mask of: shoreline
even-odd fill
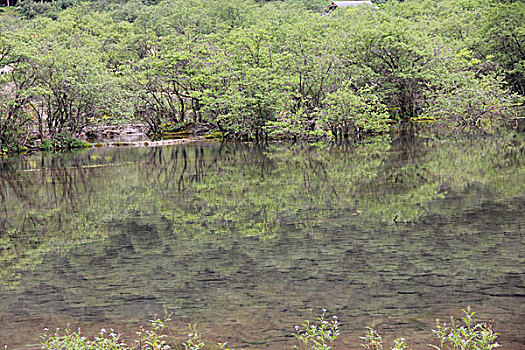
[[[188,138],[174,139],[170,139],[154,141],[110,141],[98,142],[92,145],[92,147],[86,147],[87,149],[92,148],[100,148],[107,147],[105,148],[122,147],[128,147],[132,148],[137,147],[155,147],[173,145],[188,143],[193,142],[207,140],[203,137],[190,137]]]

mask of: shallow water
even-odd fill
[[[395,336],[404,336],[419,349],[432,341],[430,330],[435,319],[460,314],[459,310],[470,304],[481,320],[492,319],[506,349],[519,349],[525,341],[524,273],[525,247],[525,175],[523,144],[491,140],[395,143],[379,139],[367,143],[316,149],[275,145],[263,148],[251,145],[200,143],[158,148],[124,149],[94,149],[77,153],[10,159],[2,163],[0,173],[0,196],[2,200],[0,228],[0,343],[16,349],[37,343],[42,328],[70,323],[91,329],[112,324],[132,331],[136,324],[168,309],[173,315],[175,329],[182,331],[184,323],[197,323],[207,337],[247,349],[281,349],[293,347],[292,327],[323,307],[339,316],[343,332],[339,348],[359,348],[359,337],[372,317],[387,340]]]

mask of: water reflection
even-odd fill
[[[508,349],[523,343],[523,220],[525,212],[523,146],[501,141],[416,142],[395,144],[380,139],[365,143],[320,149],[274,145],[264,148],[253,145],[208,143],[144,149],[94,149],[87,152],[50,156],[36,156],[4,162],[0,171],[1,221],[0,311],[5,315],[67,315],[78,320],[101,322],[109,320],[144,320],[167,307],[180,319],[212,325],[226,325],[223,331],[238,335],[238,324],[243,324],[244,335],[232,339],[245,348],[279,347],[284,336],[311,309],[326,307],[340,315],[346,332],[360,330],[373,314],[387,331],[408,335],[427,327],[434,317],[472,304],[483,316],[496,318]],[[0,340],[6,343],[10,338],[8,325],[0,326]]]

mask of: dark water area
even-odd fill
[[[173,328],[182,334],[188,323],[197,323],[206,340],[226,341],[237,349],[288,349],[294,346],[293,326],[324,308],[340,317],[342,333],[338,348],[360,348],[360,339],[372,317],[387,343],[395,336],[404,336],[413,349],[428,348],[435,319],[461,315],[460,309],[471,305],[480,321],[492,320],[505,349],[520,349],[525,342],[524,264],[525,258],[525,149],[523,143],[493,140],[393,143],[387,140],[374,140],[365,143],[316,149],[303,146],[196,143],[160,148],[94,149],[77,153],[34,156],[3,160],[0,170],[0,345],[19,350],[37,342],[43,328],[67,324],[92,329],[113,326],[132,332],[135,326],[166,310],[173,314]]]

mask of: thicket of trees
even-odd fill
[[[146,123],[152,133],[194,122],[211,122],[228,137],[246,140],[276,138],[307,139],[343,137],[357,133],[385,132],[399,123],[424,121],[437,133],[462,131],[490,132],[510,121],[514,124],[523,111],[522,100],[525,90],[525,3],[488,0],[431,0],[382,3],[376,11],[366,7],[341,9],[325,15],[320,12],[329,2],[313,1],[259,2],[240,0],[91,1],[60,0],[55,2],[18,2],[18,10],[5,12],[0,18],[0,143],[3,151],[12,151],[31,143],[33,138],[52,138],[78,135],[86,126],[136,120]]]

